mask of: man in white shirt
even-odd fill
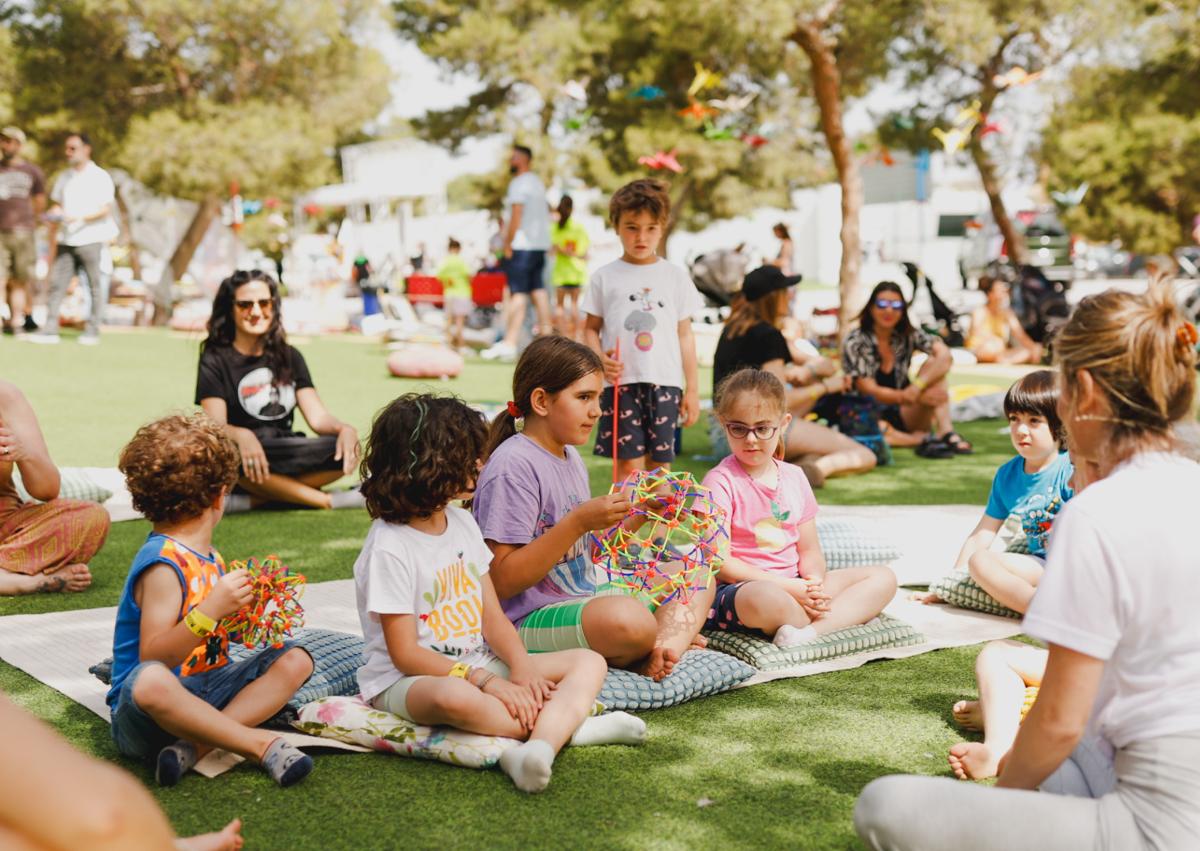
[[[488,360],[514,360],[517,353],[517,343],[530,298],[536,310],[538,329],[541,333],[549,333],[552,328],[549,301],[543,279],[547,253],[551,245],[549,212],[545,186],[537,175],[531,172],[532,152],[527,146],[515,145],[510,160],[510,172],[515,176],[509,185],[504,201],[507,212],[503,236],[504,269],[510,296],[505,316],[505,334],[502,340],[480,354]]]
[[[59,310],[72,278],[86,276],[91,296],[91,312],[84,333],[79,339],[80,344],[94,345],[99,343],[99,329],[104,307],[101,291],[100,261],[103,247],[117,236],[118,228],[112,216],[115,199],[114,185],[110,175],[91,160],[91,144],[86,134],[77,132],[67,136],[64,147],[69,167],[56,181],[51,194],[53,205],[48,213],[51,268],[47,320],[43,333],[27,335],[22,339],[40,343],[59,343]]]

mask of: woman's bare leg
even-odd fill
[[[818,455],[818,459],[813,462],[826,478],[838,475],[847,475],[869,471],[876,466],[877,460],[873,452],[848,436],[807,420],[794,419],[788,429],[785,442],[786,460],[795,463],[804,455]]]
[[[260,505],[267,502],[281,502],[319,509],[328,509],[332,507],[331,495],[319,489],[341,478],[343,473],[339,470],[308,472],[296,478],[272,473],[262,483],[255,483],[244,477],[239,480],[239,485],[253,497],[252,504]]]

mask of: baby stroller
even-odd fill
[[[934,289],[933,282],[913,263],[905,261],[902,265],[907,276],[913,285],[913,300],[923,282],[929,294],[931,306],[934,316],[934,325],[930,330],[938,334],[949,347],[962,347],[966,341],[958,316],[941,298]]]
[[[1066,287],[1061,281],[1050,281],[1038,266],[1024,265],[1017,269],[1014,280],[1010,281],[1012,307],[1023,328],[1034,341],[1048,346],[1057,330],[1070,317],[1071,309],[1066,298]]]
[[[709,301],[715,307],[726,307],[730,305],[733,295],[740,290],[751,259],[740,250],[744,247],[740,245],[734,249],[722,249],[699,255],[689,263],[689,271],[697,288]]]

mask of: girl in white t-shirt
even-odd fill
[[[716,412],[733,453],[709,472],[702,482],[727,515],[731,550],[719,573],[717,591],[706,625],[707,629],[762,632],[783,648],[801,645],[835,630],[871,621],[894,597],[897,585],[895,575],[885,566],[856,567],[827,572],[814,523],[818,504],[801,468],[779,460],[783,455],[781,439],[790,422],[783,385],[777,377],[763,370],[744,369],[732,374],[717,389]]]
[[[1097,480],[1072,499],[1056,519],[1044,574],[1024,619],[1024,632],[1048,643],[1048,656],[1038,696],[1009,751],[1000,762],[997,789],[925,777],[887,777],[870,783],[858,801],[854,820],[860,837],[875,849],[995,849],[1021,847],[1052,849],[1193,848],[1200,829],[1200,603],[1194,536],[1196,493],[1200,492],[1200,465],[1181,454],[1176,425],[1193,418],[1197,331],[1179,315],[1169,283],[1156,279],[1142,295],[1111,290],[1083,300],[1055,339],[1062,391],[1060,410],[1076,464],[1095,471]],[[915,812],[937,813],[936,818],[915,818]]]
[[[469,512],[448,503],[472,491],[487,433],[482,416],[456,399],[411,393],[395,400],[376,417],[363,464],[363,492],[373,523],[354,568],[357,604],[365,641],[363,666],[357,671],[361,693],[373,706],[422,724],[452,726],[475,733],[526,740],[502,754],[499,765],[524,792],[539,792],[549,783],[554,756],[564,744],[642,743],[646,724],[625,712],[589,718],[607,670],[603,657],[588,649],[529,655],[502,610],[487,570],[492,556]]]

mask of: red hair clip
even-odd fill
[[[1200,335],[1194,325],[1189,321],[1185,321],[1177,331],[1177,338],[1182,345],[1189,346],[1195,346],[1200,339]]]
[[[514,401],[509,400],[506,407],[507,412],[513,419],[518,419],[524,416]]]

